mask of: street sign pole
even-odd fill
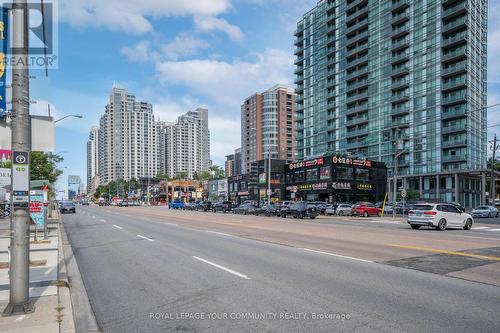
[[[10,286],[9,303],[3,312],[3,316],[30,313],[34,311],[34,306],[29,300],[29,224],[30,220],[29,209],[29,156],[31,148],[31,123],[29,111],[29,88],[28,49],[29,38],[28,29],[28,10],[26,0],[14,0],[12,6],[12,55],[13,59],[12,72],[12,121],[11,125],[12,131],[12,152],[13,156],[12,165],[12,199],[10,261],[9,272]]]

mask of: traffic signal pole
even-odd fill
[[[29,313],[34,311],[34,306],[29,300],[29,224],[30,220],[29,209],[29,159],[31,148],[31,123],[29,111],[29,80],[28,57],[28,10],[26,0],[14,0],[12,6],[12,55],[13,59],[12,66],[12,112],[11,116],[12,140],[12,200],[10,258],[9,275],[10,285],[9,303],[2,314],[6,316]]]

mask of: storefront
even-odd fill
[[[336,202],[348,202],[352,203],[360,201],[367,201],[374,202],[383,200],[385,195],[387,178],[387,169],[384,163],[363,159],[352,158],[335,155],[301,161],[289,164],[285,166],[286,200],[293,200],[322,201],[333,203]]]
[[[229,200],[235,203],[240,204],[245,201],[252,200],[250,201],[258,202],[259,196],[259,192],[257,174],[255,173],[248,174],[233,176],[228,178],[228,188]]]

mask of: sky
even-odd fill
[[[58,50],[59,68],[50,71],[47,78],[40,72],[34,71],[37,78],[31,82],[32,114],[47,114],[48,103],[56,117],[72,114],[83,114],[83,119],[69,118],[56,124],[56,152],[62,154],[65,159],[61,166],[64,171],[59,183],[66,184],[68,174],[78,175],[86,182],[86,143],[91,126],[98,125],[98,119],[103,112],[113,85],[125,88],[136,95],[138,100],[152,103],[157,120],[174,121],[179,115],[197,107],[207,107],[209,111],[209,127],[211,131],[211,158],[215,164],[223,166],[224,157],[240,145],[240,106],[243,100],[254,93],[263,91],[278,83],[293,85],[294,77],[293,34],[298,20],[316,4],[316,0],[77,0],[59,1]],[[500,1],[489,1],[488,86],[488,105],[500,103],[500,42],[500,27]],[[500,124],[500,106],[489,109],[488,124]],[[492,136],[498,127],[489,129],[488,138]]]

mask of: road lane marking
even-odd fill
[[[106,220],[104,219],[99,220],[102,222],[106,222]]]
[[[373,263],[373,261],[368,260],[364,259],[347,256],[343,255],[337,254],[321,251],[306,248],[302,248],[302,250],[331,256],[347,259],[359,261],[369,263]]]
[[[436,249],[425,247],[400,245],[388,244],[388,246],[390,246],[400,248],[417,250],[443,254],[447,254],[461,256],[469,257],[486,260],[500,261],[500,257],[490,256],[480,255],[476,254],[453,251]]]
[[[226,236],[231,237],[236,237],[233,235],[224,233],[215,231],[207,230],[205,230],[205,232],[214,234]]]
[[[489,227],[473,227],[472,230],[476,230],[491,229]]]
[[[19,322],[25,319],[26,315],[22,315],[20,316],[13,321],[15,322]]]
[[[160,222],[160,223],[172,226],[178,226],[178,224],[166,222],[161,223],[163,222]]]
[[[123,228],[117,225],[114,225],[112,226],[118,229],[123,229]]]
[[[497,229],[489,229],[484,231],[486,231],[490,232],[491,231],[500,231],[500,228],[495,228]]]
[[[195,256],[191,256],[195,259],[203,262],[208,264],[225,271],[242,278],[245,279],[249,280],[251,279],[247,276],[231,269],[225,267],[209,261],[202,258]]]
[[[147,240],[151,242],[155,241],[154,240],[145,236],[139,235],[138,233],[137,237]]]

